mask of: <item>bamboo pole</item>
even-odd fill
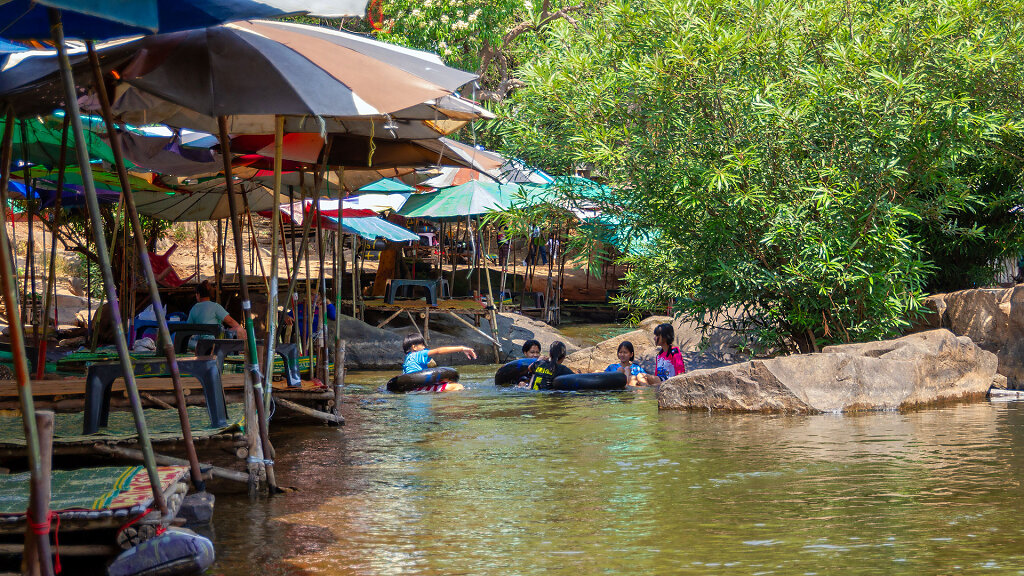
[[[42,505],[46,507],[46,522],[34,522],[32,517],[28,518],[31,535],[27,536],[25,543],[23,565],[30,574],[42,574],[44,569],[40,562],[43,554],[48,551],[38,549],[38,537],[48,539],[51,528],[49,505],[51,498],[51,471],[54,424],[54,412],[47,410],[42,410],[35,413],[35,419],[40,443],[42,472],[40,484],[38,488],[38,496]],[[61,567],[57,561],[55,569],[58,573]]]
[[[247,341],[245,360],[246,368],[245,390],[247,428],[251,428],[253,420],[257,421],[258,436],[263,458],[261,464],[265,470],[268,487],[271,494],[279,492],[276,481],[272,457],[274,452],[270,443],[265,414],[260,373],[257,358],[253,317],[246,278],[243,271],[240,280],[241,305]],[[235,265],[240,267],[243,256],[241,225],[237,195],[233,179],[227,117],[218,116],[219,131],[228,195],[229,207],[236,257],[239,261]],[[250,447],[250,474],[254,471],[252,467],[254,456]],[[251,410],[253,403],[256,410]],[[251,483],[250,490],[254,489]]]
[[[205,488],[192,435],[189,417],[180,372],[159,289],[149,256],[146,241],[134,198],[129,177],[124,160],[120,137],[115,125],[98,58],[92,41],[87,41],[86,44],[92,69],[96,92],[101,105],[102,113],[122,192],[136,244],[137,251],[158,325],[159,340],[162,344],[174,390],[179,421],[190,466],[191,481],[196,490],[204,492]]]
[[[322,382],[327,382],[326,371],[327,367],[326,356],[326,331],[327,313],[326,286],[324,274],[325,260],[325,250],[323,236],[322,210],[320,204],[321,197],[318,193],[315,199],[315,211],[317,227],[318,273],[317,279],[318,285],[318,295],[315,302],[310,301],[309,305],[311,350],[316,349],[315,359],[317,364],[311,366],[311,372]],[[319,336],[314,340],[312,326],[314,318],[319,319],[317,332]],[[315,312],[322,300],[325,309],[320,310],[318,317]],[[341,214],[339,201],[339,224]]]
[[[339,338],[336,342],[335,367],[334,378],[334,402],[333,411],[335,415],[341,418],[341,409],[340,409],[343,391],[345,372],[346,341]],[[337,309],[340,315],[340,304]]]
[[[264,391],[264,407],[268,411],[272,392],[272,384],[278,315],[278,295],[279,251],[277,245],[281,220],[280,215],[280,200],[282,189],[283,146],[284,116],[275,116],[275,150],[274,154],[273,205],[271,220],[272,235],[271,242],[273,249],[270,266],[271,270],[268,291],[266,354],[266,372],[263,383]]]
[[[65,101],[70,104],[65,112],[71,117],[71,125],[75,139],[78,159],[94,238],[96,246],[115,333],[115,342],[132,411],[139,437],[139,442],[146,456],[145,467],[149,476],[155,506],[163,518],[168,515],[167,503],[156,468],[156,464],[128,349],[119,309],[119,302],[104,235],[97,194],[90,166],[89,153],[85,139],[79,110],[76,105],[77,95],[65,44],[60,10],[50,8],[49,13],[53,40],[57,50]]]
[[[69,116],[65,114],[62,124],[62,137],[58,168],[57,189],[53,214],[54,221],[53,226],[54,231],[59,227],[62,213],[61,209],[65,175],[67,143],[69,127]],[[43,318],[48,319],[51,306],[56,307],[56,274],[55,263],[57,238],[55,233],[51,233],[50,262],[43,313]],[[38,352],[36,378],[42,380],[45,370],[45,362],[48,343],[48,339],[44,337],[41,342],[37,342]]]
[[[3,296],[9,329],[15,375],[18,384],[19,398],[25,432],[30,476],[30,516],[27,537],[35,537],[42,574],[48,576],[54,574],[49,549],[49,531],[42,535],[31,529],[32,522],[49,521],[48,500],[40,493],[46,482],[38,429],[35,417],[34,403],[25,346],[23,327],[16,298],[17,286],[13,271],[13,258],[0,258],[0,290]],[[9,183],[12,154],[14,113],[8,106],[7,119],[0,149],[0,227],[0,254],[6,256],[12,253],[7,233],[7,192]]]

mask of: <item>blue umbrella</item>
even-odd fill
[[[48,8],[64,9],[63,22],[65,36],[71,38],[101,40],[154,33],[161,33],[207,27],[238,20],[260,18],[276,18],[290,14],[307,13],[330,17],[361,16],[365,14],[365,0],[100,0],[12,0],[5,3],[0,2],[0,37],[12,39],[47,39],[51,36]]]

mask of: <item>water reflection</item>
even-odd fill
[[[384,373],[356,375],[344,411],[349,424],[342,430],[315,428],[277,430],[279,477],[301,491],[268,501],[223,497],[217,502],[216,535],[220,560],[216,572],[226,574],[638,574],[801,574],[805,573],[902,574],[966,572],[1016,573],[1023,566],[1020,477],[1024,403],[975,404],[907,414],[881,413],[847,416],[786,417],[659,413],[651,390],[613,394],[549,394],[496,390],[487,381],[494,367],[464,373],[467,391],[444,395],[382,395],[375,392]]]

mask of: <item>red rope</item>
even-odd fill
[[[54,529],[55,557],[54,570],[56,574],[60,574],[62,570],[59,552],[59,539],[60,515],[53,511],[49,511],[46,521],[38,523],[34,522],[31,513],[26,513],[27,518],[30,528],[35,535],[48,535],[51,530],[51,521],[56,517],[56,525]]]
[[[372,0],[367,7],[367,18],[373,30],[379,32],[383,30],[383,12],[381,0]]]

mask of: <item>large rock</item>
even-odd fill
[[[933,296],[927,300],[928,307],[933,310],[932,321],[938,316],[938,321],[941,326],[950,330],[955,334],[968,337],[982,348],[996,354],[998,361],[998,372],[1006,377],[1011,387],[1024,387],[1024,284],[1013,288],[1001,289],[974,289]]]
[[[897,340],[827,347],[820,353],[757,360],[710,370],[700,370],[670,379],[661,385],[658,394],[659,408],[709,411],[806,413],[837,412],[868,410],[901,409],[984,397],[990,387],[1004,379],[996,373],[997,361],[993,353],[983,350],[969,339],[941,329],[906,336]]]

